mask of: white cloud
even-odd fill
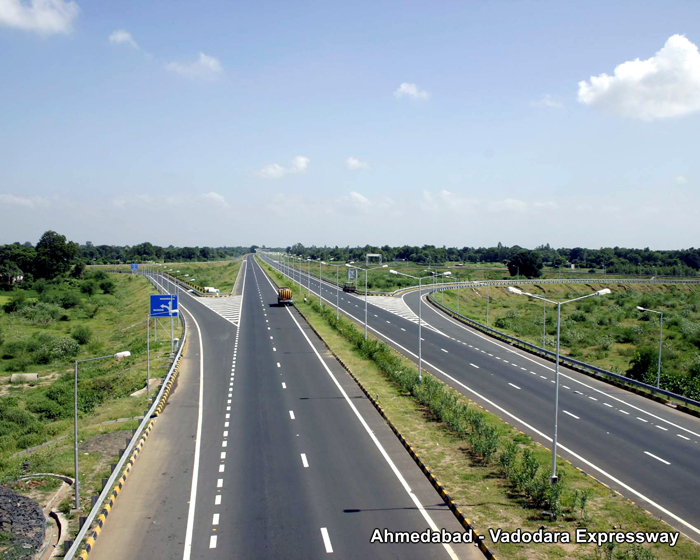
[[[559,206],[556,202],[550,201],[548,201],[544,202],[535,202],[532,206],[539,209],[550,210],[556,210],[560,207]]]
[[[56,0],[32,0],[28,3],[22,0],[0,0],[0,25],[4,25],[38,33],[44,35],[49,35],[58,33],[67,34],[73,32],[73,23],[80,11],[79,7],[74,1]]]
[[[359,193],[352,191],[351,191],[349,195],[349,197],[352,202],[357,204],[366,205],[370,204],[370,202],[368,198],[364,196]]]
[[[301,173],[305,172],[311,159],[303,156],[296,156],[292,161],[291,167],[285,168],[276,163],[274,163],[267,165],[260,170],[253,174],[259,177],[270,179],[276,179],[281,178],[288,174]]]
[[[687,178],[684,176],[680,175],[675,178],[676,183],[683,185],[687,184]]]
[[[427,91],[419,89],[416,83],[407,83],[405,82],[400,84],[399,88],[393,93],[396,98],[400,98],[405,96],[409,97],[413,99],[422,99],[427,100],[430,95]]]
[[[124,30],[115,30],[109,37],[109,42],[113,44],[126,44],[137,50],[140,50],[140,48],[130,33]]]
[[[21,206],[31,208],[40,206],[45,207],[49,205],[49,201],[42,197],[36,196],[26,197],[9,194],[0,194],[0,205],[11,206]]]
[[[202,199],[223,207],[228,207],[229,205],[224,196],[218,193],[211,191],[213,192],[206,193],[200,196]]]
[[[646,60],[637,59],[620,64],[615,68],[613,76],[602,74],[590,77],[590,84],[585,81],[579,82],[578,98],[580,102],[625,116],[648,121],[664,118],[681,116],[700,110],[700,54],[697,46],[682,35],[673,35],[666,42],[663,48],[652,57]]]
[[[531,102],[532,107],[549,108],[562,108],[564,104],[557,100],[550,94],[544,94],[540,99]]]
[[[212,57],[200,52],[198,60],[194,62],[188,63],[171,62],[166,64],[165,68],[170,71],[174,72],[184,77],[192,79],[213,80],[217,78],[223,71],[221,64],[218,59]]]
[[[354,170],[358,169],[369,168],[369,164],[358,159],[354,157],[349,157],[346,162],[348,169]]]

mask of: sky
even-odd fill
[[[0,0],[0,243],[35,241],[49,228],[81,243],[131,245],[147,241],[163,246],[286,245],[373,245],[520,246],[686,248],[699,245],[700,1],[575,2],[513,0],[298,2],[39,0]]]

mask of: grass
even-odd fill
[[[296,294],[297,309],[316,330],[335,354],[340,357],[371,394],[376,394],[387,415],[445,487],[479,532],[486,535],[489,546],[499,558],[518,559],[561,558],[582,559],[596,557],[595,545],[559,544],[525,545],[503,544],[494,545],[488,538],[487,528],[535,530],[544,525],[548,530],[565,530],[571,532],[582,525],[593,531],[607,531],[623,526],[625,531],[669,531],[669,527],[630,502],[563,461],[558,462],[561,475],[568,491],[564,498],[565,514],[555,522],[543,516],[542,511],[532,506],[499,472],[494,464],[480,461],[463,433],[456,432],[440,421],[409,392],[399,386],[387,376],[374,361],[362,356],[357,347],[338,332],[318,310],[317,303],[304,303],[300,294]],[[526,449],[531,451],[541,464],[547,465],[551,460],[551,453],[489,412],[483,412],[486,423],[496,429],[502,442],[513,441],[517,443],[519,455],[523,455]],[[665,545],[646,547],[658,559],[689,559],[700,557],[700,546],[682,535],[673,549]],[[572,499],[575,490],[590,492],[585,522],[578,508],[573,507]],[[263,264],[271,277],[280,283],[286,282],[268,266]],[[415,370],[416,365],[400,356],[403,368]],[[479,406],[460,396],[462,402],[475,409]],[[617,549],[623,553],[624,546]]]
[[[0,312],[0,327],[5,339],[0,348],[0,387],[0,482],[10,481],[21,475],[47,471],[73,476],[72,452],[74,360],[110,355],[123,350],[131,351],[131,357],[118,361],[109,359],[79,365],[79,427],[81,440],[86,441],[98,434],[135,428],[138,424],[134,421],[104,426],[98,424],[109,420],[142,415],[148,404],[146,396],[130,397],[131,393],[145,386],[147,362],[146,345],[146,319],[149,295],[155,292],[148,281],[141,276],[111,275],[107,278],[113,285],[108,294],[99,289],[92,296],[82,292],[81,285],[92,280],[74,280],[43,286],[36,296],[52,313],[56,311],[61,316]],[[90,509],[89,495],[100,491],[105,466],[116,457],[116,451],[105,459],[99,452],[91,452],[81,460],[80,467],[86,501],[83,512]],[[169,363],[170,341],[161,341],[151,343],[151,378],[159,378],[166,373]],[[89,330],[90,337],[63,354],[44,352],[57,340],[72,341],[78,327]],[[9,373],[19,370],[39,373],[39,383],[14,386],[9,385]],[[70,437],[33,453],[11,457],[16,452],[54,439],[63,435]],[[65,308],[49,301],[66,301],[66,293],[76,298]],[[181,336],[180,325],[176,322],[175,337]],[[14,297],[16,292],[4,295]]]
[[[548,284],[524,286],[524,290],[557,301],[561,301],[588,294],[607,286],[614,292],[610,295],[592,298],[561,307],[561,352],[571,357],[617,373],[626,373],[643,350],[651,357],[647,364],[647,371],[631,373],[636,379],[655,384],[656,378],[660,322],[656,314],[638,312],[637,306],[658,310],[664,312],[664,341],[662,355],[662,387],[695,398],[700,398],[700,383],[693,384],[700,375],[700,286],[690,285],[606,284]],[[544,314],[546,310],[545,345],[550,350],[554,350],[556,342],[556,308],[550,304],[544,308],[542,302],[510,293],[506,288],[493,287],[489,288],[466,288],[435,294],[434,299],[457,311],[459,297],[459,313],[485,324],[489,296],[489,325],[503,332],[541,346],[542,341]]]

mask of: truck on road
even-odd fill
[[[293,304],[292,290],[288,287],[279,287],[278,292],[278,305],[280,306],[284,305]]]
[[[353,284],[347,283],[343,285],[343,291],[345,292],[352,293],[356,293],[357,290],[355,285]]]

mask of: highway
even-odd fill
[[[293,308],[276,306],[277,291],[254,259],[248,256],[235,297],[202,300],[180,290],[182,304],[192,328],[187,354],[200,359],[199,377],[191,375],[193,386],[181,389],[198,394],[197,405],[181,411],[187,426],[177,429],[195,435],[182,440],[179,447],[162,450],[177,462],[167,488],[157,486],[159,494],[148,495],[147,484],[135,484],[140,492],[130,492],[128,483],[111,513],[121,521],[111,526],[108,520],[94,553],[111,559],[132,558],[134,551],[148,551],[157,558],[159,540],[167,556],[187,559],[276,558],[321,558],[330,554],[342,558],[483,559],[483,554],[472,544],[370,543],[375,528],[423,533],[426,529],[465,532],[362,391]],[[162,509],[166,492],[178,495],[178,503]],[[157,275],[154,280],[174,292],[171,282]],[[141,471],[141,480],[160,474]],[[152,523],[168,530],[142,529]],[[160,456],[158,469],[169,462]],[[137,461],[133,477],[138,477],[140,465]],[[158,439],[158,423],[151,438]]]
[[[700,487],[697,483],[697,466],[700,462],[700,419],[562,367],[560,371],[559,455],[652,512],[696,541],[700,541]],[[422,354],[425,368],[473,400],[550,448],[554,414],[554,364],[517,350],[456,322],[427,303],[423,295]],[[368,317],[369,330],[415,361],[418,353],[418,292],[412,292],[400,298],[370,297]],[[364,297],[340,291],[340,307],[342,312],[364,323]],[[326,303],[336,307],[337,288],[323,281],[322,294]],[[318,280],[296,270],[295,276],[318,297]],[[264,256],[267,261],[279,267],[270,256]]]

